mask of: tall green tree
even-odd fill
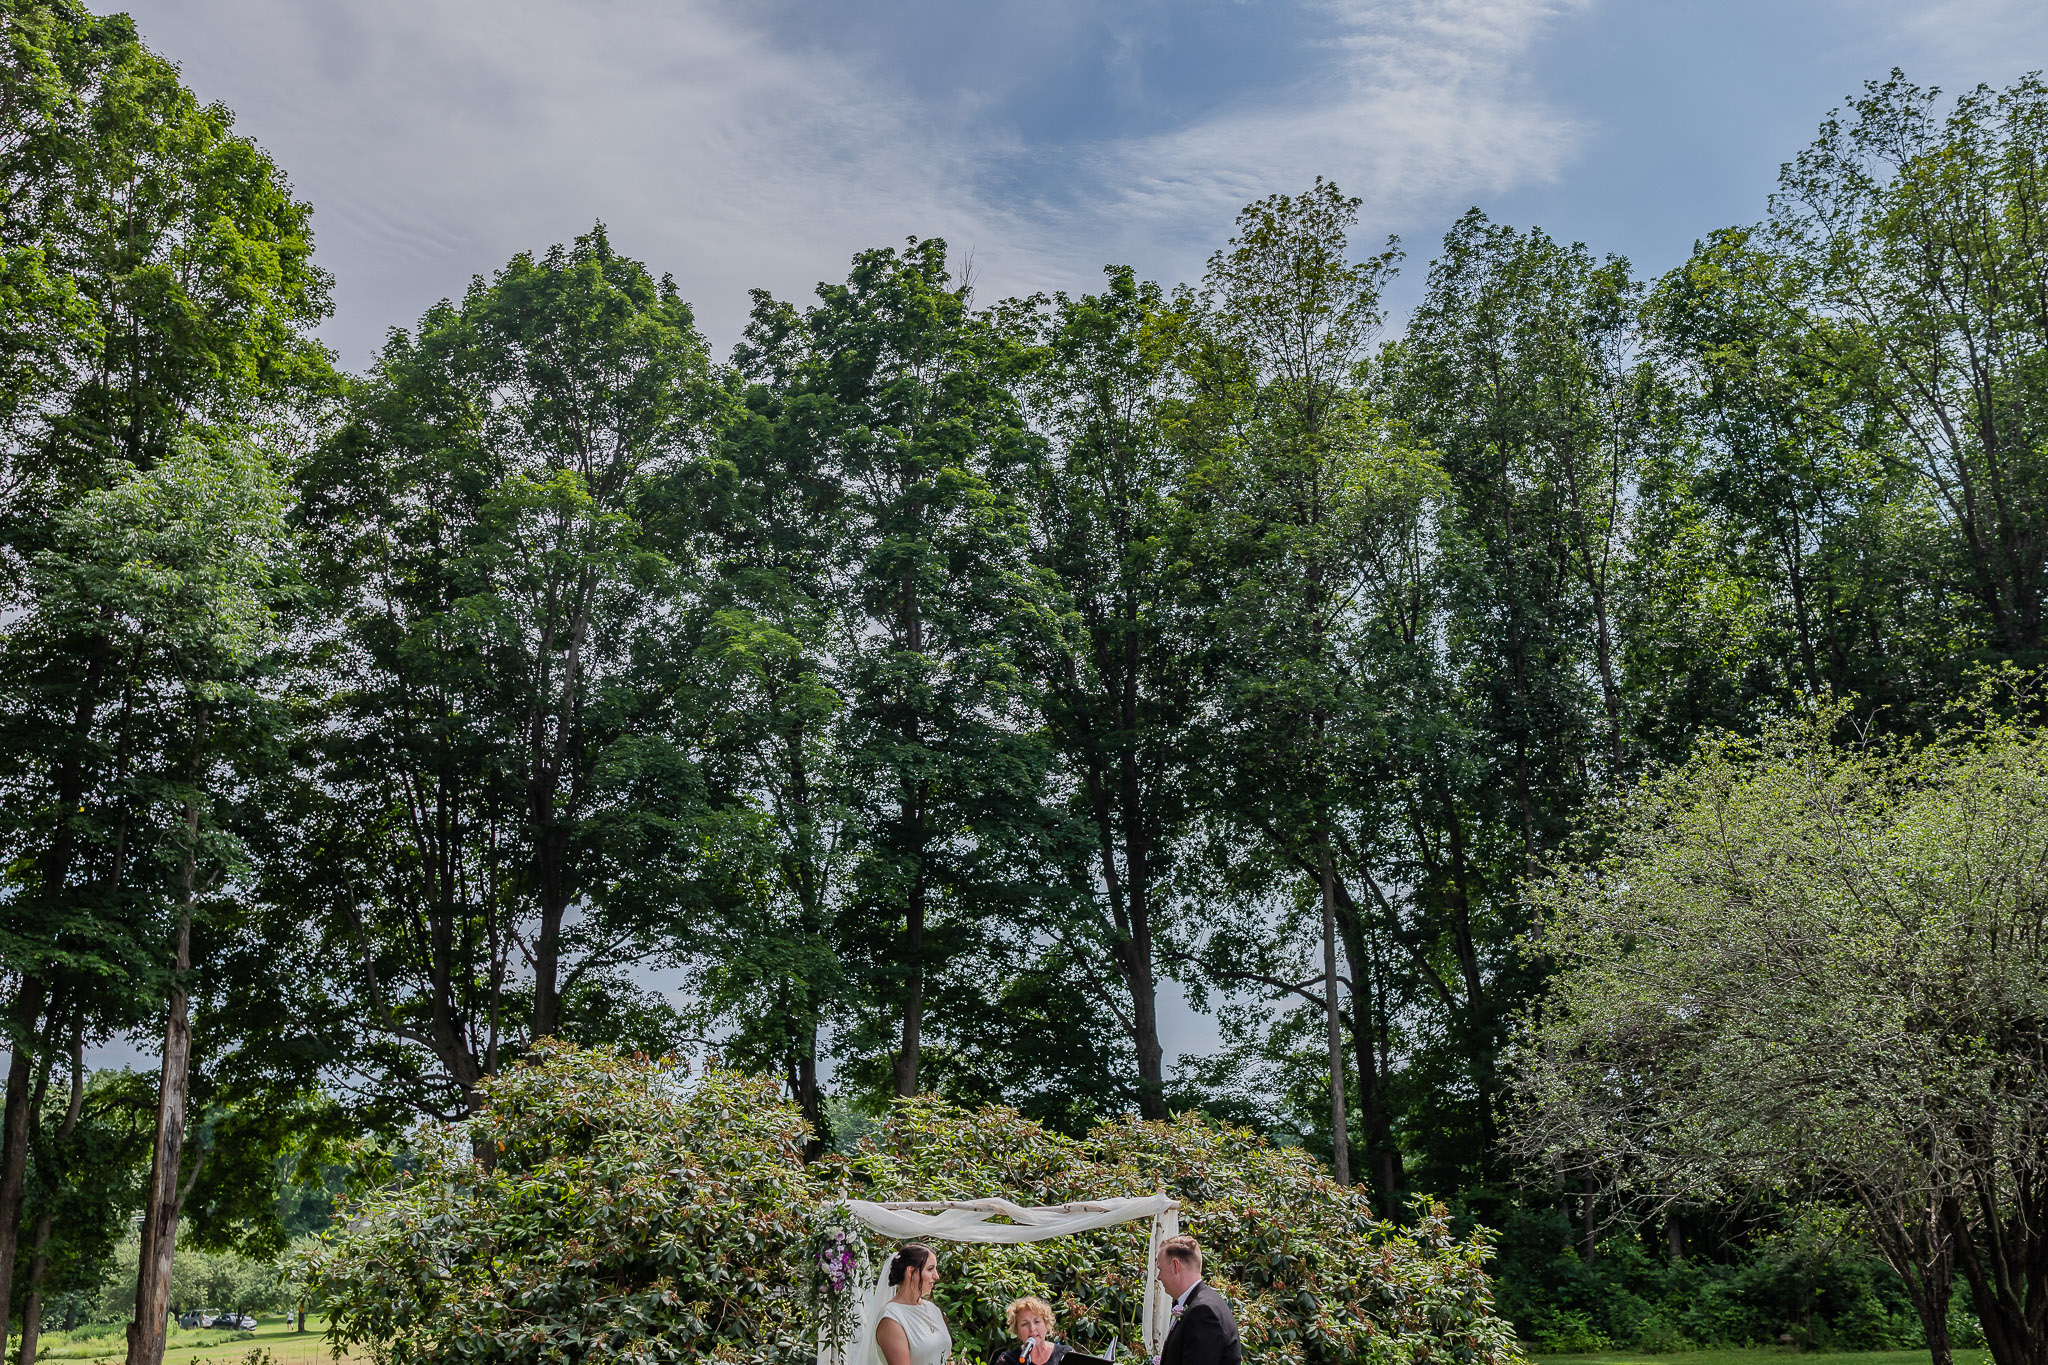
[[[330,707],[299,813],[307,856],[282,872],[273,892],[319,919],[382,1043],[375,1065],[418,1111],[452,1117],[471,1105],[477,1083],[538,1037],[589,1030],[610,1037],[661,1017],[618,973],[667,928],[642,892],[689,876],[692,841],[648,838],[649,829],[698,809],[689,712],[672,705],[675,680],[693,651],[682,631],[694,552],[688,493],[716,400],[701,340],[673,282],[614,252],[602,228],[537,258],[525,254],[391,339],[373,372],[354,389],[347,421],[301,474],[304,520],[317,540],[317,579],[329,597],[332,627],[313,653],[327,672]]]
[[[168,1005],[135,1318],[129,1329],[129,1360],[138,1365],[161,1360],[170,1269],[180,1214],[191,1184],[184,1153],[192,1057],[190,994],[195,920],[209,912],[208,892],[240,861],[236,842],[221,829],[215,807],[241,753],[280,721],[253,685],[276,640],[276,596],[289,569],[283,482],[272,462],[247,443],[193,444],[86,496],[60,516],[54,546],[38,555],[31,572],[35,608],[19,630],[32,648],[46,639],[86,639],[118,662],[123,727],[142,738],[122,779],[130,797],[117,850],[132,846],[139,862],[158,864],[119,878],[137,891],[135,907],[167,930],[168,959],[151,964]]]
[[[825,447],[811,440],[794,410],[806,402],[794,385],[807,350],[797,311],[757,290],[753,317],[733,358],[737,397],[720,425],[718,489],[710,506],[700,659],[706,723],[707,796],[719,813],[711,821],[745,875],[729,880],[691,939],[686,958],[699,968],[700,1012],[732,1028],[722,1049],[727,1060],[784,1076],[811,1132],[806,1156],[818,1156],[829,1136],[820,1066],[832,1030],[853,1018],[839,919],[865,828],[846,765],[843,642],[851,621],[842,557],[838,487]]]
[[[1172,860],[1191,814],[1183,733],[1192,719],[1192,680],[1181,662],[1188,645],[1173,552],[1179,470],[1165,415],[1177,387],[1170,305],[1157,285],[1139,282],[1129,268],[1112,268],[1102,295],[1056,296],[1035,316],[1037,359],[1023,390],[1028,411],[1049,442],[1048,456],[1031,488],[1029,509],[1035,559],[1054,582],[1066,620],[1038,665],[1047,730],[1072,785],[1071,804],[1093,837],[1070,863],[1076,898],[1090,913],[1075,925],[1067,904],[1055,905],[1053,939],[1107,984],[1093,995],[1130,1038],[1142,1115],[1162,1119],[1168,1113],[1157,1009],[1161,937],[1172,930],[1179,902],[1173,891]]]
[[[1772,243],[1807,269],[1812,303],[1845,320],[1832,360],[1868,402],[1883,409],[1900,430],[1902,456],[1932,491],[1957,539],[1965,580],[1998,651],[2033,664],[2043,654],[2043,603],[2048,600],[2048,368],[2048,226],[2048,87],[2036,73],[1999,92],[1980,85],[1940,114],[1937,91],[1913,86],[1897,71],[1824,123],[1817,140],[1784,168],[1769,224]]]
[[[1431,1182],[1482,1183],[1500,1171],[1494,1122],[1498,1052],[1514,1009],[1534,982],[1512,948],[1526,921],[1517,883],[1556,847],[1593,791],[1619,783],[1634,764],[1619,627],[1635,470],[1654,431],[1643,389],[1633,281],[1625,263],[1493,222],[1472,210],[1448,232],[1406,336],[1386,350],[1378,391],[1382,401],[1438,459],[1450,486],[1433,580],[1441,597],[1433,657],[1419,662],[1402,732],[1404,831],[1386,882],[1405,890],[1386,902],[1390,932],[1411,946],[1411,994],[1436,1041],[1411,1057],[1409,1072],[1416,1153]]]
[[[836,688],[845,705],[842,771],[865,837],[842,901],[843,958],[860,973],[865,1023],[847,1036],[855,1050],[888,1048],[890,1089],[907,1096],[920,1090],[930,992],[937,972],[978,940],[988,917],[1041,895],[1036,876],[1046,845],[1046,748],[1031,731],[1032,698],[1020,651],[1048,623],[1030,558],[1020,488],[1038,454],[1011,387],[1017,348],[1002,328],[970,308],[966,287],[952,279],[941,240],[860,253],[845,284],[820,286],[817,303],[799,313],[757,296],[756,328],[779,338],[782,440],[811,450],[829,487],[833,568],[848,615],[839,639]]]
[[[1858,347],[1856,328],[1815,303],[1811,266],[1772,249],[1766,234],[1733,229],[1710,235],[1687,264],[1661,280],[1648,301],[1647,320],[1671,403],[1674,439],[1643,481],[1626,654],[1644,742],[1670,756],[1699,725],[1748,728],[1762,715],[1791,712],[1827,694],[1861,696],[1878,707],[1884,725],[1925,725],[1987,636],[1933,490],[1900,455],[1900,429],[1891,410],[1839,362]]]
[[[40,556],[76,553],[82,502],[167,459],[185,434],[284,422],[296,399],[318,396],[331,376],[310,328],[328,309],[328,278],[312,264],[309,214],[273,163],[234,128],[227,109],[203,105],[178,82],[176,69],[143,46],[126,16],[99,17],[64,0],[11,0],[0,18],[0,466],[0,612],[10,623],[10,648],[0,652],[0,820],[11,848],[0,956],[13,991],[4,1008],[11,1056],[0,1145],[0,1333],[7,1329],[29,1142],[29,1093],[41,1039],[65,1036],[76,1018],[96,1037],[163,1003],[150,886],[164,856],[185,841],[175,828],[140,816],[139,772],[162,769],[155,737],[134,722],[136,665],[115,647],[126,638],[109,615],[67,617],[75,635],[56,637]]]
[[[1373,643],[1412,585],[1413,551],[1438,479],[1429,460],[1407,449],[1360,392],[1369,345],[1381,321],[1380,291],[1397,258],[1393,247],[1361,263],[1350,260],[1348,238],[1359,203],[1322,181],[1300,196],[1274,196],[1245,209],[1229,247],[1213,256],[1184,360],[1197,391],[1189,412],[1204,444],[1190,478],[1197,572],[1205,582],[1217,701],[1209,754],[1211,802],[1227,838],[1262,845],[1270,872],[1305,892],[1321,918],[1320,1007],[1324,1017],[1333,1164],[1339,1181],[1350,1182],[1347,1062],[1337,964],[1346,896],[1342,863],[1361,795],[1356,778],[1383,737]],[[1362,964],[1352,964],[1352,1008],[1360,1007]]]

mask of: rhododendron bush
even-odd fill
[[[686,1078],[671,1064],[552,1044],[484,1088],[482,1106],[463,1130],[420,1133],[413,1168],[374,1185],[308,1255],[304,1278],[329,1315],[332,1339],[392,1365],[438,1362],[743,1359],[794,1363],[814,1350],[805,1310],[816,1221],[837,1197],[963,1199],[999,1194],[1024,1205],[1168,1191],[1182,1201],[1181,1223],[1203,1243],[1211,1279],[1235,1304],[1249,1362],[1413,1361],[1500,1365],[1519,1359],[1511,1328],[1493,1313],[1484,1241],[1451,1238],[1438,1208],[1407,1229],[1375,1219],[1359,1193],[1336,1185],[1307,1155],[1189,1116],[1165,1124],[1122,1120],[1077,1141],[1047,1132],[1008,1109],[965,1111],[927,1098],[904,1103],[854,1151],[803,1166],[801,1119],[772,1080],[723,1071]],[[1003,1342],[1003,1307],[1027,1292],[1052,1301],[1067,1339],[1096,1352],[1136,1352],[1148,1223],[1143,1222],[1022,1246],[940,1244],[942,1301],[961,1357],[978,1363]]]

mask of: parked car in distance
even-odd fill
[[[191,1310],[181,1315],[176,1318],[177,1325],[184,1328],[195,1328],[205,1325],[210,1322],[210,1315],[204,1310]]]

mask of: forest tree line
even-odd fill
[[[1469,211],[1432,247],[1420,303],[1392,321],[1383,302],[1404,250],[1357,240],[1361,204],[1326,181],[1247,206],[1198,282],[1169,288],[1113,266],[1088,290],[983,302],[936,239],[864,251],[808,301],[756,293],[740,344],[715,356],[672,281],[591,233],[513,260],[399,328],[364,374],[344,375],[315,335],[332,296],[286,174],[142,44],[131,22],[56,0],[7,0],[0,68],[0,534],[0,816],[8,838],[0,953],[10,1063],[0,1150],[0,1316],[32,1337],[44,1302],[91,1283],[142,1212],[134,1361],[159,1359],[173,1243],[274,1250],[287,1230],[279,1186],[314,1181],[335,1140],[469,1113],[479,1085],[543,1037],[718,1055],[783,1079],[822,1150],[896,1095],[1007,1103],[1070,1132],[1110,1114],[1200,1108],[1306,1145],[1394,1212],[1416,1191],[1458,1196],[1473,1217],[1565,1198],[1503,1155],[1502,1050],[1545,977],[1523,889],[1592,810],[1715,734],[1855,697],[1858,723],[1909,734],[1931,726],[1986,663],[2040,664],[2048,573],[2048,87],[2035,78],[1946,100],[1894,73],[1825,121],[1754,226],[1713,231],[1668,275]],[[1228,1049],[1209,1059],[1166,1056],[1158,1004],[1170,988],[1218,1011]],[[87,1074],[84,1048],[122,1034],[161,1042],[162,1075]]]

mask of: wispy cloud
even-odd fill
[[[1934,82],[1913,70],[1915,64],[1972,70],[1966,84],[2005,82],[2026,69],[2037,69],[2048,63],[2048,7],[2035,0],[1882,0],[1868,11],[1858,6],[1859,18],[1893,40],[1900,55],[1893,59],[1924,84]]]
[[[1175,126],[1127,135],[1112,127],[1046,142],[1005,119],[1002,102],[933,97],[865,49],[796,41],[739,6],[703,0],[354,0],[347,6],[278,5],[266,0],[146,0],[134,10],[147,40],[179,62],[201,94],[228,102],[314,201],[322,256],[340,278],[340,315],[329,330],[348,364],[362,365],[382,333],[521,249],[545,247],[605,219],[620,247],[675,275],[715,339],[736,336],[750,285],[803,296],[817,279],[840,276],[852,251],[917,233],[942,235],[975,257],[985,293],[1090,285],[1101,262],[1118,259],[1171,278],[1196,268],[1244,201],[1326,175],[1367,198],[1375,221],[1390,227],[1443,203],[1554,175],[1572,151],[1575,123],[1533,95],[1517,70],[1549,26],[1576,13],[1584,0],[1341,0],[1313,9],[1323,38],[1290,79],[1220,93],[1203,111]],[[1092,53],[1108,80],[1130,82],[1131,51]],[[1074,61],[1066,40],[1033,44],[1018,61]],[[1059,9],[1068,38],[1091,31],[1085,3]]]
[[[1249,199],[1303,187],[1314,175],[1325,175],[1366,200],[1368,217],[1391,229],[1452,199],[1485,195],[1559,174],[1580,132],[1576,119],[1533,94],[1520,69],[1548,25],[1586,8],[1586,0],[1340,0],[1330,6],[1334,60],[1300,86],[1265,94],[1184,129],[1104,149],[1103,159],[1129,180],[1131,191],[1104,204],[1104,217],[1130,216],[1148,233],[1176,233],[1194,226],[1213,234],[1216,223]]]

